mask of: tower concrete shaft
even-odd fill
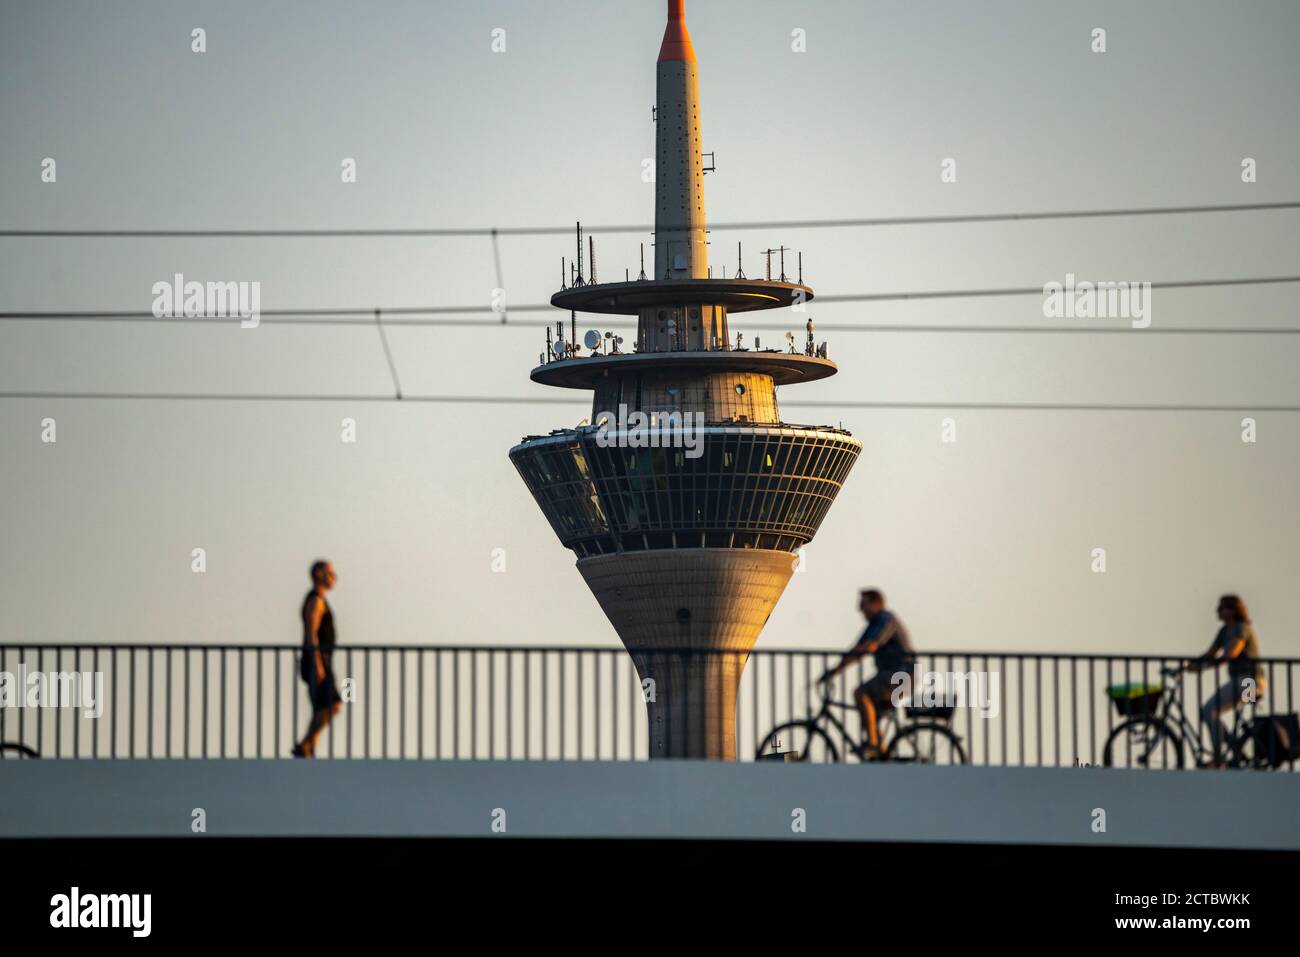
[[[577,566],[631,656],[642,683],[649,721],[649,753],[652,758],[674,756],[734,760],[737,755],[735,720],[738,687],[751,648],[792,576],[795,559],[791,553],[773,550],[701,548],[688,550],[656,550],[630,554],[593,556],[579,561]]]
[[[684,18],[683,0],[669,0],[668,19],[657,65],[656,103],[655,224],[655,279],[708,278],[708,266],[697,61]]]

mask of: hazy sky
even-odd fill
[[[1165,335],[1159,327],[1297,326],[1294,285],[1155,291],[1152,330],[1101,335],[828,331],[836,378],[779,393],[790,422],[842,423],[865,442],[864,454],[763,635],[760,647],[848,645],[857,632],[856,589],[880,585],[924,648],[1196,653],[1210,641],[1218,593],[1239,590],[1252,608],[1265,655],[1300,655],[1300,413],[1259,412],[1257,443],[1240,441],[1240,413],[856,409],[848,401],[1300,404],[1300,342],[1295,335]],[[641,181],[641,160],[651,155],[654,65],[664,20],[663,0],[548,3],[16,3],[0,5],[0,229],[462,227],[650,222],[652,186]],[[345,643],[613,643],[616,637],[506,457],[520,436],[574,424],[589,411],[576,392],[574,405],[0,400],[0,641],[294,642],[309,561],[329,556],[341,575],[333,606]],[[700,64],[704,144],[718,159],[704,186],[712,221],[920,215],[1300,200],[1299,6],[1293,2],[1020,3],[690,0],[686,10]],[[503,329],[486,310],[497,280],[488,239],[48,239],[0,238],[0,310],[150,310],[153,283],[172,277],[261,282],[263,309],[468,305],[485,326],[393,329],[388,333],[404,389],[411,395],[564,396],[528,382],[550,315],[520,313]],[[732,268],[738,239],[755,276],[761,248],[782,243],[804,251],[805,279],[821,294],[1030,286],[1066,277],[1158,281],[1297,274],[1300,210],[1149,218],[712,233],[712,262]],[[374,328],[0,321],[0,391],[386,393],[392,386]],[[1070,326],[1043,317],[1039,296],[813,305],[819,323]],[[508,302],[545,302],[572,241],[545,236],[501,240]],[[636,268],[638,234],[597,238],[603,279]],[[1258,183],[1241,183],[1242,157],[1258,161]],[[357,159],[358,183],[340,182],[342,158]],[[1090,52],[1092,28],[1107,29],[1107,53]],[[57,419],[57,444],[40,442],[44,417]],[[192,28],[206,29],[207,53],[190,52]],[[357,420],[358,442],[340,441],[342,418]],[[939,441],[944,416],[956,418],[957,442]],[[207,549],[207,573],[190,572],[194,547]],[[57,160],[57,183],[40,182],[43,158]],[[1107,573],[1090,571],[1093,548],[1107,549]],[[940,162],[956,159],[957,183],[940,182]],[[505,548],[507,572],[492,572],[492,549]],[[807,52],[790,50],[794,29],[806,30]],[[490,49],[495,27],[505,29],[506,52]]]

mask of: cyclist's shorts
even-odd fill
[[[889,710],[893,708],[892,696],[893,686],[889,680],[889,675],[882,673],[878,673],[858,687],[858,693],[868,696],[877,706],[881,710]]]

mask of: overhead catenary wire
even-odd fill
[[[529,396],[403,395],[384,331],[383,316],[407,316],[391,326],[504,326],[505,312],[493,310],[497,323],[455,317],[484,312],[481,306],[417,306],[409,307],[263,310],[262,321],[310,325],[376,324],[395,387],[395,395],[349,394],[114,392],[0,390],[0,399],[273,402],[387,402],[536,405],[584,405],[585,396]],[[143,230],[0,230],[0,238],[149,238],[490,236],[498,281],[502,283],[498,235],[567,235],[567,227],[493,227],[477,229]],[[1123,209],[818,220],[783,220],[715,224],[718,229],[773,228],[824,228],[1038,220],[1300,209],[1300,202],[1206,206],[1127,208]],[[902,402],[879,400],[847,400],[835,402],[797,401],[783,403],[789,407],[924,410],[1100,411],[1133,412],[1298,412],[1300,406],[1227,404]],[[1128,326],[1046,325],[1039,326],[836,323],[819,323],[820,329],[842,331],[959,333],[1129,333]],[[1043,295],[1041,286],[837,294],[818,296],[820,304],[1031,295]],[[104,311],[0,312],[1,320],[221,323],[224,317],[187,316],[160,318],[146,312]],[[1168,289],[1277,284],[1300,281],[1300,275],[1177,280],[1150,283],[1151,287]],[[1170,334],[1243,334],[1286,335],[1300,333],[1295,327],[1151,327],[1140,331]],[[650,228],[641,225],[592,227],[588,233],[634,232]],[[551,304],[537,303],[511,307],[516,312],[551,312]],[[782,329],[782,324],[746,323],[751,330]],[[604,325],[632,325],[633,319],[606,319]]]
[[[0,238],[312,238],[396,238],[411,237],[418,238],[569,235],[573,226],[559,226],[339,228],[130,229],[120,228],[94,229],[0,229]],[[1167,207],[1132,207],[1095,210],[1066,210],[1031,212],[1009,212],[912,216],[801,219],[718,222],[711,225],[710,230],[848,228],[1027,221],[1271,211],[1300,208],[1300,200],[1261,203],[1211,204]],[[649,224],[612,224],[601,226],[583,226],[585,233],[631,233],[652,231]]]
[[[21,400],[76,400],[274,402],[474,404],[487,405],[569,405],[590,407],[590,395],[558,396],[424,395],[397,396],[380,394],[226,393],[45,391],[0,391],[0,399]],[[850,400],[782,401],[782,406],[792,408],[910,410],[1061,411],[1100,412],[1177,412],[1288,413],[1300,412],[1300,404],[1138,403],[1007,402]]]
[[[388,326],[499,327],[505,324],[505,315],[483,306],[462,305],[260,310],[260,322],[314,326],[374,324],[378,317],[407,317]],[[1129,332],[1128,326],[1044,325],[1040,326],[850,323],[818,322],[820,331],[970,333],[1102,333]],[[182,316],[156,317],[150,312],[134,310],[32,311],[0,312],[0,321],[58,321],[184,323],[211,324],[241,319],[237,317]],[[821,304],[1034,295],[1043,295],[1042,287],[1006,287],[1002,288],[837,294],[816,297],[812,302]],[[1300,275],[1176,280],[1151,282],[1152,290],[1267,285],[1300,282]],[[1153,325],[1141,330],[1145,333],[1186,334],[1300,334],[1300,327],[1185,327],[1163,327]],[[511,306],[512,312],[552,312],[557,308],[545,302]],[[779,330],[788,327],[788,323],[737,321],[754,330]],[[603,318],[600,324],[615,327],[635,327],[634,318]],[[456,317],[486,312],[499,319],[493,322]]]
[[[223,230],[2,230],[0,237],[169,237],[412,236],[489,236],[498,288],[504,289],[499,235],[568,234],[568,227],[494,227],[463,229]],[[717,228],[758,228],[802,226],[865,226],[1004,221],[1255,211],[1300,208],[1300,202],[1137,207],[1102,210],[1084,210],[796,221],[792,220],[719,224]],[[332,308],[260,311],[259,316],[269,322],[304,325],[353,324],[397,316],[411,317],[389,325],[472,327],[488,323],[462,317],[487,312],[481,305]],[[820,322],[823,331],[1007,334],[1065,333],[1070,334],[1114,333],[1128,330],[1122,327],[1102,327],[1077,324],[1036,326],[852,323]],[[924,300],[1032,295],[1042,295],[1041,286],[972,289],[898,291],[874,293],[825,294],[816,298],[822,304]],[[152,313],[109,310],[73,311],[0,311],[0,320],[158,322]],[[1162,281],[1149,284],[1155,289],[1278,284],[1300,281],[1300,275]],[[1159,327],[1144,329],[1163,334],[1231,335],[1236,334],[1289,335],[1300,329],[1268,327]],[[520,313],[551,312],[549,303],[528,303],[510,307]],[[210,323],[228,317],[170,316],[164,321]],[[498,326],[509,324],[504,304],[495,302],[489,308]],[[781,330],[783,323],[745,322],[744,326],[755,331]],[[602,320],[604,324],[614,328],[635,326],[634,320],[619,317]],[[618,232],[649,228],[640,226],[594,227],[587,232]]]

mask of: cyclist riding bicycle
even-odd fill
[[[1183,670],[1197,672],[1206,667],[1214,668],[1226,663],[1229,669],[1229,680],[1207,699],[1201,709],[1201,720],[1209,726],[1214,758],[1210,764],[1223,766],[1220,748],[1227,732],[1221,719],[1223,712],[1237,710],[1249,702],[1259,701],[1266,688],[1264,669],[1257,661],[1259,655],[1258,642],[1245,604],[1239,596],[1230,594],[1221,596],[1216,614],[1223,623],[1206,654],[1182,665]]]
[[[891,682],[895,674],[912,672],[915,658],[909,635],[901,620],[886,608],[884,595],[878,589],[864,589],[860,595],[859,608],[868,623],[858,640],[837,665],[823,674],[821,680],[830,681],[868,653],[873,656],[877,674],[856,689],[854,696],[867,738],[864,754],[879,757],[881,750],[878,714],[893,710]]]

